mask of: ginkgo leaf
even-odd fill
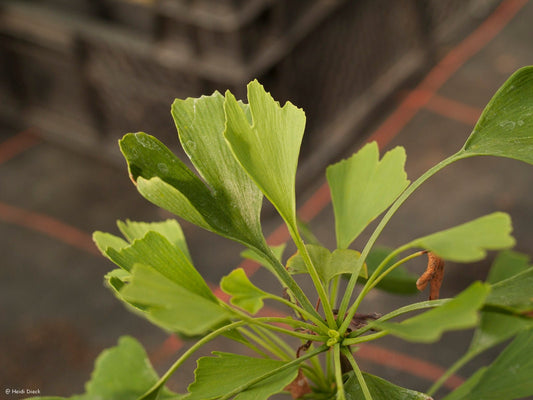
[[[516,279],[510,279],[516,276],[527,270],[529,265],[529,256],[511,251],[502,251],[498,255],[491,266],[487,280],[490,283],[494,285],[493,289],[487,299],[487,303],[491,303],[501,306],[502,301],[505,305],[527,302],[531,282],[520,282],[519,288],[511,287],[518,283]],[[498,312],[483,311],[481,315],[481,320],[479,325],[475,331],[468,352],[479,353],[504,341],[514,336],[519,332],[528,328],[533,327],[533,319],[524,318],[516,315],[509,315]],[[529,303],[533,303],[533,299],[529,298]],[[496,285],[496,294],[493,292]],[[517,280],[522,281],[521,277]]]
[[[363,376],[373,400],[432,400],[432,398],[428,395],[401,387],[376,376],[367,373],[363,373]],[[356,400],[363,399],[364,395],[358,380],[354,373],[351,372],[344,385],[346,400]]]
[[[230,316],[228,312],[214,300],[208,299],[195,293],[165,277],[153,268],[142,264],[136,264],[132,269],[130,282],[122,288],[119,293],[122,299],[130,304],[142,309],[144,315],[155,324],[169,331],[182,333],[189,336],[202,334],[226,321]]]
[[[262,233],[260,223],[260,215],[263,195],[259,189],[234,157],[224,137],[224,133],[226,121],[224,109],[225,98],[218,91],[209,96],[203,96],[199,98],[189,98],[185,100],[175,100],[172,106],[172,113],[182,146],[197,170],[209,186],[213,197],[220,207],[221,211],[225,212],[229,221],[228,232],[235,232],[235,236],[239,235],[246,239],[248,243],[258,247],[258,243],[262,243]],[[243,112],[247,112],[248,106],[239,102]]]
[[[230,300],[232,304],[245,310],[255,315],[263,306],[263,299],[269,295],[251,283],[242,267],[234,270],[228,275],[222,278],[220,285],[220,288],[226,293],[232,296]]]
[[[291,227],[296,229],[295,197],[295,180],[300,146],[305,126],[305,112],[288,102],[282,107],[266,92],[261,84],[255,80],[248,84],[249,116],[230,92],[226,92],[226,99],[224,105],[226,116],[226,129],[224,134],[235,156],[242,166]]]
[[[327,168],[327,178],[330,188],[335,218],[335,225],[338,248],[347,248],[364,229],[372,221],[390,206],[409,184],[404,168],[406,156],[403,147],[398,147],[386,153],[380,161],[378,147],[376,141],[366,145],[350,158],[342,161]]]
[[[240,179],[243,175],[242,169],[235,163],[234,175],[227,174],[224,183],[207,181],[207,185],[161,142],[152,136],[140,132],[126,135],[119,141],[122,152],[128,163],[131,178],[135,183],[139,192],[149,201],[203,228],[253,247],[260,248],[264,247],[264,239],[260,228],[259,217],[261,203],[259,198],[260,192],[251,188],[245,191],[234,190],[230,193],[226,190],[215,190],[225,185],[245,189],[249,186],[249,179],[245,182]],[[204,131],[203,135],[210,136],[222,135],[222,131]],[[213,158],[214,168],[220,160]],[[209,158],[211,152],[207,151],[203,155]],[[207,175],[214,179],[214,175]],[[222,115],[222,125],[224,120]]]
[[[470,262],[477,261],[484,258],[487,250],[497,250],[512,247],[516,242],[510,234],[512,229],[510,216],[501,212],[497,212],[479,218],[464,224],[439,232],[417,239],[408,244],[412,247],[420,247],[430,251],[447,260],[459,262]]]
[[[495,361],[489,366],[479,371],[475,374],[457,390],[457,393],[453,392],[443,400],[485,400],[520,399],[533,395],[533,381],[530,376],[533,376],[533,359],[531,355],[533,352],[533,329],[529,329],[522,332],[503,350]]]
[[[119,340],[118,345],[103,351],[96,360],[90,381],[85,384],[86,394],[78,395],[67,398],[53,396],[33,397],[27,400],[96,400],[100,399],[131,400],[140,397],[158,381],[159,377],[153,368],[147,355],[141,344],[131,337],[123,335]],[[163,400],[177,400],[183,396],[173,393],[164,386],[159,392],[158,399]]]
[[[445,331],[464,329],[470,328],[475,326],[479,320],[478,310],[483,306],[484,302],[490,291],[490,285],[477,282],[448,302],[443,305],[399,323],[377,322],[371,324],[393,335],[404,339],[408,341],[427,343],[437,341]]]
[[[168,220],[160,222],[152,222],[148,223],[144,222],[139,222],[128,220],[124,221],[117,221],[118,228],[125,237],[130,243],[137,239],[142,239],[148,231],[154,231],[159,233],[165,237],[169,242],[177,247],[186,255],[190,261],[191,259],[184,234],[181,227],[177,221],[169,218]]]
[[[172,243],[165,237],[161,234],[155,231],[149,231],[140,239],[135,239],[132,243],[125,246],[117,237],[113,237],[113,235],[96,232],[93,236],[99,247],[103,248],[104,254],[112,261],[119,266],[127,271],[131,271],[135,264],[142,264],[149,265],[157,269],[159,273],[176,283],[201,296],[211,300],[216,299],[201,276],[192,264],[190,260],[180,247]],[[117,243],[121,245],[117,247],[112,247]]]
[[[516,71],[499,89],[484,110],[471,135],[464,146],[463,151],[475,155],[491,155],[512,158],[533,164],[533,66],[527,66]]]
[[[257,358],[221,352],[214,352],[215,357],[203,357],[198,360],[198,367],[195,372],[195,380],[188,388],[190,394],[185,398],[189,400],[209,400],[216,399],[233,391],[260,377],[285,365],[285,362],[271,359]],[[294,366],[272,376],[244,390],[235,396],[234,400],[264,400],[281,391],[296,378],[298,366]]]
[[[324,284],[328,284],[330,280],[339,275],[348,274],[361,274],[366,277],[366,265],[360,266],[360,270],[356,270],[357,262],[360,256],[359,252],[349,249],[337,249],[332,253],[323,246],[310,244],[306,246],[314,266],[316,267],[319,277]],[[298,252],[287,261],[287,269],[293,274],[308,273],[307,268],[305,263],[299,252]]]

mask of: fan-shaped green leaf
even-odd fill
[[[155,138],[144,133],[127,134],[120,141],[120,147],[128,163],[131,178],[135,183],[139,192],[149,201],[203,228],[253,247],[262,248],[264,241],[258,222],[259,208],[254,217],[250,215],[243,217],[238,210],[242,206],[249,210],[242,213],[248,213],[251,207],[257,206],[257,191],[242,192],[243,198],[231,197],[226,190],[218,192],[212,187],[208,187],[205,183],[186,167],[184,163],[159,141]],[[239,187],[242,182],[236,178],[233,182],[233,187]],[[226,180],[232,180],[232,176],[228,176]],[[215,187],[219,187],[221,183],[217,182]]]
[[[295,178],[299,151],[305,125],[305,113],[288,101],[282,108],[264,88],[255,80],[248,84],[248,98],[251,115],[247,115],[245,111],[230,92],[226,92],[226,99],[224,106],[226,117],[226,129],[224,134],[235,156],[243,167],[292,228],[296,229],[295,196]]]
[[[404,168],[405,160],[405,151],[402,147],[398,147],[386,153],[380,162],[377,142],[373,142],[366,145],[349,159],[341,161],[327,168],[327,178],[330,188],[335,217],[335,223],[338,248],[347,248],[364,229],[372,221],[380,214],[387,209],[409,184]]]
[[[486,107],[464,147],[464,152],[474,155],[491,155],[512,158],[533,164],[533,65],[519,69],[499,89]]]
[[[337,249],[332,253],[322,245],[306,245],[313,264],[316,268],[321,281],[326,285],[336,276],[346,274],[360,274],[367,277],[365,264],[359,271],[355,269],[360,253],[354,250],[348,249]],[[298,252],[287,261],[287,269],[291,274],[308,273],[307,268],[303,259]]]
[[[187,256],[178,245],[170,242],[161,234],[155,231],[148,231],[142,239],[136,239],[130,244],[124,247],[119,237],[109,240],[113,235],[96,232],[94,235],[95,240],[101,248],[106,244],[113,244],[117,243],[122,244],[118,247],[106,247],[103,253],[116,264],[127,271],[131,271],[135,264],[144,264],[155,268],[158,272],[172,281],[190,291],[208,299],[214,300],[215,298],[211,291],[201,276],[194,267]]]
[[[232,296],[230,300],[232,304],[241,308],[255,315],[263,306],[263,299],[269,296],[268,294],[258,288],[250,282],[245,272],[242,268],[239,268],[234,270],[228,275],[222,278],[220,285],[221,289],[226,293]]]
[[[229,316],[228,312],[215,301],[206,298],[195,293],[167,278],[153,268],[142,264],[136,264],[132,270],[129,283],[122,288],[119,293],[122,299],[130,304],[143,310],[143,314],[152,322],[171,332],[178,332],[190,336],[202,334],[227,320]]]
[[[510,217],[506,213],[497,212],[479,218],[464,224],[439,232],[415,240],[410,243],[410,247],[420,247],[432,251],[442,258],[447,260],[459,262],[471,262],[480,260],[486,256],[486,250],[497,250],[511,247],[516,243],[510,234],[512,230]]]
[[[285,362],[276,360],[251,357],[219,352],[213,352],[217,357],[203,357],[198,360],[198,367],[195,372],[196,379],[188,388],[190,394],[185,398],[189,400],[215,400],[256,379],[283,366]],[[234,400],[266,400],[272,395],[281,391],[296,378],[298,365],[284,370],[239,393]]]
[[[478,311],[483,305],[486,298],[490,291],[490,285],[476,282],[456,297],[443,305],[406,320],[400,323],[376,322],[371,324],[391,334],[413,342],[417,342],[430,343],[438,340],[445,331],[464,329],[470,328],[475,326],[479,320]]]
[[[491,365],[473,376],[461,387],[458,390],[459,396],[453,393],[444,400],[503,400],[501,399],[510,400],[522,398],[533,395],[533,381],[530,376],[533,376],[533,342],[533,330],[529,329],[522,332],[511,342]]]
[[[370,393],[373,399],[378,400],[431,400],[433,399],[425,394],[404,388],[393,384],[381,378],[367,373],[362,373]],[[358,400],[364,398],[363,392],[357,378],[353,372],[351,372],[344,385],[346,400]]]

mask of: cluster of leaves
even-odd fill
[[[405,150],[399,146],[380,157],[376,143],[369,143],[351,157],[327,168],[327,175],[335,217],[336,249],[330,250],[315,242],[304,243],[295,210],[295,180],[298,156],[305,125],[304,111],[287,102],[282,108],[255,80],[248,85],[248,104],[236,100],[230,92],[175,101],[171,108],[182,145],[198,174],[192,171],[156,138],[143,133],[128,134],[119,142],[133,181],[144,198],[194,224],[246,246],[243,256],[258,261],[278,279],[287,296],[269,293],[253,284],[242,269],[234,270],[220,281],[220,288],[231,297],[228,304],[217,298],[196,270],[179,224],[173,220],[155,223],[118,222],[124,238],[96,231],[93,238],[103,254],[119,267],[106,275],[107,284],[127,307],[167,331],[198,339],[161,378],[154,372],[143,349],[134,339],[125,337],[98,358],[93,376],[84,393],[70,400],[109,399],[261,400],[287,390],[296,398],[323,399],[429,399],[450,375],[483,351],[510,339],[515,338],[492,364],[479,370],[445,400],[476,399],[513,399],[533,394],[533,363],[528,355],[533,351],[533,301],[530,290],[533,279],[533,267],[525,256],[507,250],[496,259],[486,282],[476,282],[453,298],[414,303],[376,318],[363,318],[356,312],[370,289],[379,288],[399,293],[416,292],[416,277],[402,267],[408,261],[429,252],[440,260],[471,262],[485,258],[487,250],[507,249],[514,246],[509,215],[496,212],[452,228],[414,239],[394,250],[374,246],[379,234],[402,203],[427,179],[451,163],[471,156],[488,155],[508,157],[533,164],[533,66],[518,70],[493,97],[463,148],[410,183],[404,170]],[[470,348],[426,394],[403,388],[359,370],[356,348],[351,346],[391,335],[413,342],[427,343],[437,341],[445,331],[476,328]],[[168,379],[199,347],[222,334],[257,353],[256,357],[219,352],[199,359],[194,379],[186,394],[174,394],[164,386]],[[298,251],[283,263],[283,247],[269,247],[263,235],[259,218],[264,195],[274,205],[286,224]],[[313,305],[294,278],[295,274],[309,274],[320,300],[320,307]],[[257,317],[266,300],[280,302],[294,313],[283,317]],[[366,226],[387,210],[361,252],[349,248]],[[298,351],[287,343],[287,336],[301,340]],[[341,293],[339,280],[347,277],[346,289]],[[354,299],[356,283],[362,285]],[[402,323],[393,321],[403,315]]]

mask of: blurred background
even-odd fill
[[[307,128],[301,153],[297,184],[300,213],[326,245],[334,246],[332,213],[323,170],[328,164],[354,152],[367,140],[376,140],[384,150],[400,144],[407,148],[407,171],[411,180],[462,146],[485,104],[509,75],[521,66],[533,64],[533,1],[518,0],[3,0],[0,4],[0,255],[0,398],[6,388],[38,389],[42,395],[69,395],[82,392],[98,352],[115,344],[120,335],[129,334],[143,342],[158,372],[164,371],[186,344],[126,311],[103,285],[103,276],[113,266],[97,253],[89,235],[95,230],[116,232],[115,219],[160,220],[171,216],[144,201],[130,182],[116,142],[126,132],[144,131],[156,136],[183,157],[169,110],[174,98],[194,97],[228,89],[244,100],[248,81],[256,78],[281,102],[290,101],[307,111]],[[476,159],[464,161],[437,175],[403,207],[381,238],[382,244],[398,245],[413,237],[461,223],[497,209],[509,212],[513,218],[518,250],[533,253],[533,169],[514,160]],[[466,348],[470,337],[468,332],[446,334],[439,346],[408,345],[392,338],[361,349],[360,355],[365,369],[405,386],[424,391]],[[213,285],[240,263],[240,246],[183,223],[196,266]],[[442,295],[453,295],[476,279],[484,279],[491,258],[475,265],[449,265]],[[408,301],[397,296],[375,294],[365,306],[369,312],[385,312]],[[264,212],[265,233],[273,244],[286,240],[286,233],[269,207]],[[497,353],[497,349],[461,371],[441,393],[453,387]],[[182,393],[192,376],[193,360],[171,381],[171,386]],[[254,278],[267,288],[275,283],[260,269]],[[425,266],[414,263],[410,269],[420,273]]]

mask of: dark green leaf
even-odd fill
[[[525,271],[531,265],[529,261],[529,256],[513,251],[507,250],[499,253],[491,266],[487,280],[487,282],[493,284],[516,275],[521,272]]]
[[[475,326],[479,319],[478,310],[483,306],[484,302],[490,291],[490,285],[476,282],[453,299],[441,306],[428,311],[399,323],[377,322],[371,324],[394,335],[409,341],[430,343],[438,340],[445,331],[464,329],[470,328]]]
[[[510,217],[506,214],[501,212],[497,212],[479,218],[464,224],[417,239],[408,244],[412,247],[420,247],[432,251],[442,258],[447,260],[459,262],[471,262],[483,259],[486,255],[486,250],[497,250],[511,247],[516,243],[510,234],[512,230]]]
[[[422,393],[411,390],[398,386],[378,377],[367,373],[363,373],[363,376],[370,392],[374,400],[431,400],[432,398]],[[344,385],[346,400],[359,400],[364,398],[363,393],[356,376],[352,371]]]
[[[529,66],[520,69],[509,78],[496,93],[484,110],[471,135],[465,144],[464,151],[475,155],[491,155],[512,158],[533,164],[533,66]]]
[[[195,372],[196,380],[189,387],[190,395],[185,398],[188,400],[207,400],[216,399],[242,386],[263,375],[283,366],[286,362],[269,359],[256,358],[221,352],[213,352],[217,357],[203,357],[198,360],[198,367]],[[286,369],[236,395],[235,400],[266,400],[272,395],[281,391],[296,378],[298,366]]]
[[[232,198],[225,192],[216,192],[214,188],[208,186],[186,167],[184,163],[159,141],[152,136],[142,133],[125,135],[120,142],[121,149],[128,163],[130,174],[140,193],[151,202],[201,227],[227,237],[255,247],[263,245],[264,240],[258,228],[258,215],[245,221],[236,214],[244,203],[247,208],[257,203],[255,192],[250,191],[250,198]],[[235,185],[240,183],[237,179]],[[250,205],[246,204],[249,199]]]
[[[533,330],[529,329],[519,334],[506,348],[490,366],[486,368],[483,372],[476,375],[468,381],[466,389],[460,389],[460,396],[449,395],[445,400],[501,400],[505,399],[511,400],[533,395],[533,358]]]
[[[372,220],[388,208],[409,184],[404,168],[405,160],[405,150],[399,146],[384,155],[381,161],[379,161],[379,151],[376,141],[366,145],[349,159],[341,161],[327,168],[327,179],[330,187],[333,207],[334,208],[337,243],[337,248],[347,248]]]
[[[224,134],[235,156],[246,171],[291,227],[296,229],[295,197],[295,180],[299,151],[305,125],[305,115],[303,111],[288,102],[282,107],[264,89],[255,79],[254,81],[248,84],[248,98],[250,115],[246,114],[242,107],[230,92],[226,92],[226,99],[224,106],[226,117],[226,129]]]
[[[517,312],[528,312],[533,310],[533,267],[532,267],[518,274],[497,283],[492,286],[492,290],[486,301],[487,304],[492,305],[496,305],[510,308]]]

